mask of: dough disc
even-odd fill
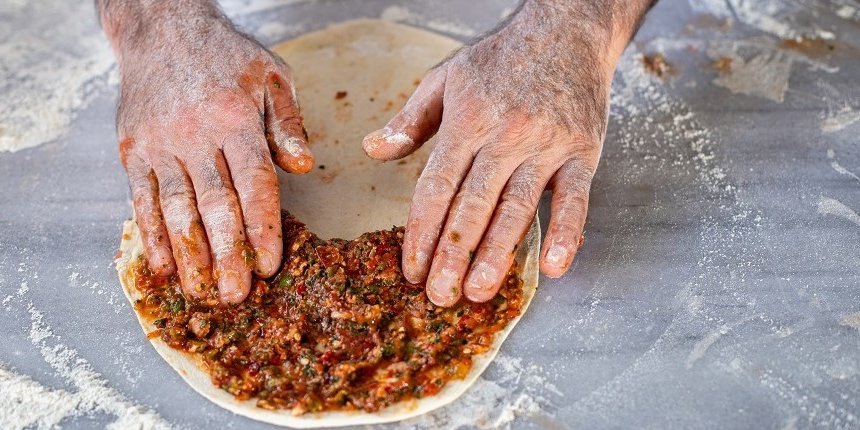
[[[356,20],[334,25],[324,30],[304,35],[274,48],[292,67],[317,165],[311,173],[302,176],[281,175],[282,205],[323,238],[340,237],[350,239],[367,232],[405,224],[413,188],[426,160],[432,142],[402,162],[382,163],[366,158],[361,147],[361,140],[366,133],[381,127],[404,103],[425,71],[459,46],[458,42],[426,31],[378,20]],[[375,424],[402,420],[432,411],[455,400],[471,386],[494,358],[504,340],[519,320],[518,316],[496,335],[492,348],[485,354],[474,357],[472,369],[464,379],[451,381],[435,396],[395,404],[378,412],[324,412],[293,416],[289,410],[267,410],[256,407],[255,400],[240,401],[211,383],[209,376],[192,356],[171,348],[159,338],[149,339],[153,346],[193,389],[216,404],[235,413],[263,422],[296,428],[309,428]],[[521,272],[524,291],[523,314],[533,298],[538,282],[539,225],[536,218],[516,256]],[[129,273],[129,264],[144,252],[135,221],[125,221],[117,268],[124,292],[132,305],[140,296]],[[144,332],[149,333],[156,329],[152,322],[136,314]]]

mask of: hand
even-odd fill
[[[539,264],[544,275],[559,277],[569,269],[582,238],[591,181],[601,152],[607,119],[609,89],[614,68],[627,39],[619,44],[610,38],[610,25],[586,16],[593,7],[576,2],[536,1],[526,1],[520,11],[504,27],[453,54],[447,61],[429,71],[405,106],[384,128],[368,135],[363,142],[367,155],[383,161],[405,157],[438,132],[438,141],[416,186],[404,238],[402,268],[406,279],[416,284],[427,279],[427,295],[437,306],[455,305],[463,292],[468,299],[479,302],[490,300],[499,289],[515,256],[515,250],[533,220],[542,191],[548,186],[553,192],[551,217]],[[618,37],[629,37],[632,30]]]
[[[117,122],[121,159],[129,177],[135,214],[152,272],[165,276],[178,271],[185,294],[199,298],[208,297],[217,282],[218,298],[225,303],[242,302],[250,290],[252,270],[263,278],[275,274],[282,258],[282,246],[278,181],[273,162],[288,172],[306,173],[313,164],[287,65],[247,36],[237,32],[211,3],[204,1],[151,2],[159,7],[141,11],[142,3],[115,1],[108,4],[125,3],[124,9],[112,10],[102,5],[102,18],[119,60],[121,79]]]

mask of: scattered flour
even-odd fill
[[[13,22],[26,22],[26,25],[0,25],[0,90],[0,152],[21,150],[54,140],[66,131],[77,111],[87,106],[114,75],[115,64],[109,46],[96,23],[96,13],[93,3],[89,1],[44,0],[37,2],[12,1],[0,3],[0,15]]]
[[[48,429],[56,427],[67,417],[77,414],[77,410],[80,400],[78,395],[59,389],[53,390],[45,387],[29,378],[7,370],[4,365],[0,365],[0,411],[0,427],[7,429],[23,429],[27,428]]]
[[[540,366],[523,364],[521,359],[498,354],[490,369],[496,371],[497,377],[490,381],[485,374],[461,397],[452,403],[434,412],[400,423],[397,428],[421,430],[476,428],[481,429],[507,429],[517,417],[532,417],[543,416],[545,405],[549,403],[548,396],[562,396],[561,392],[553,385],[545,371]]]
[[[713,80],[713,84],[729,89],[731,92],[763,97],[778,102],[783,102],[785,93],[788,89],[791,66],[791,62],[787,60],[786,56],[775,52],[755,55],[747,61],[739,57],[734,59],[731,73],[719,76]]]
[[[856,122],[860,121],[860,111],[855,110],[850,106],[846,105],[838,111],[830,113],[823,119],[820,125],[821,130],[826,133],[831,133],[836,132],[848,127]]]
[[[844,316],[840,322],[841,325],[859,330],[860,330],[860,312],[855,313]]]
[[[793,20],[794,16],[806,6],[801,2],[780,1],[768,0],[692,0],[688,2],[694,12],[710,14],[720,18],[735,20],[760,31],[777,37],[781,39],[795,39],[803,37],[812,37],[824,39],[833,39],[834,35],[830,31],[813,26],[805,26]]]
[[[688,2],[695,12],[708,14],[731,22],[738,21],[765,34],[742,40],[718,38],[708,41],[706,52],[713,61],[728,61],[729,67],[713,80],[714,84],[736,93],[760,97],[782,103],[789,88],[789,81],[793,65],[800,63],[805,64],[809,70],[821,70],[831,73],[838,72],[838,67],[829,64],[823,59],[815,59],[794,50],[784,49],[779,45],[785,40],[799,40],[804,38],[830,40],[836,37],[831,31],[795,22],[794,15],[803,8],[791,2],[776,1],[728,0],[704,0]]]
[[[7,378],[14,390],[10,394],[17,396],[10,402],[18,404],[12,421],[8,423],[0,423],[0,428],[25,428],[18,423],[32,422],[38,424],[37,428],[54,428],[65,418],[91,415],[95,413],[103,413],[115,417],[114,421],[107,426],[108,429],[170,429],[170,425],[154,412],[131,402],[115,389],[82,358],[73,350],[56,341],[56,337],[44,319],[44,315],[30,303],[27,309],[30,315],[30,323],[29,338],[32,344],[38,348],[44,360],[51,368],[56,376],[60,377],[77,390],[73,392],[62,390],[50,390],[36,384],[28,378],[10,374],[5,370]],[[27,401],[40,393],[51,393],[44,401],[56,402],[62,406],[54,411],[37,408]],[[0,420],[7,418],[0,413]]]
[[[845,219],[859,226],[860,226],[860,216],[852,209],[838,200],[827,197],[820,197],[817,206],[818,213],[824,215],[829,215]]]
[[[231,16],[238,15],[247,15],[267,11],[292,4],[303,3],[312,3],[318,0],[219,0],[218,2],[226,14]]]
[[[39,276],[28,264],[21,263],[18,270],[29,279],[22,282],[17,290],[3,301],[6,312],[26,310],[30,322],[24,329],[30,342],[34,346],[50,369],[50,374],[64,382],[64,387],[48,387],[25,375],[20,374],[7,364],[0,362],[0,429],[51,429],[61,427],[67,420],[104,414],[114,419],[106,428],[147,430],[168,429],[174,427],[153,411],[132,402],[116,389],[83,358],[73,349],[62,344],[47,322],[45,316],[29,298],[30,289],[38,287]],[[81,286],[94,284],[84,281],[79,273],[75,272],[70,277],[70,284]],[[15,254],[23,257],[27,255],[26,249]]]
[[[841,174],[852,178],[860,182],[860,176],[852,172],[844,167],[839,163],[835,159],[835,153],[832,149],[828,149],[827,153],[827,157],[830,161],[830,165],[836,172]]]

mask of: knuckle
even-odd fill
[[[160,197],[163,202],[174,202],[182,198],[186,199],[190,196],[185,183],[180,177],[171,175],[162,178],[158,178],[159,192]]]
[[[471,224],[476,223],[480,215],[492,211],[495,201],[487,198],[483,195],[469,194],[462,194],[455,200],[454,205],[456,209],[456,214],[455,218],[458,223],[466,222]]]
[[[503,203],[510,205],[516,209],[531,209],[540,198],[542,191],[531,179],[526,180],[517,180],[510,182],[502,198]]]
[[[515,244],[512,244],[507,241],[497,237],[489,238],[481,244],[478,259],[481,259],[491,265],[495,265],[499,264],[499,258],[505,257],[510,254],[511,254],[515,247]]]
[[[434,198],[438,198],[442,196],[453,194],[456,185],[452,177],[448,174],[437,172],[431,172],[420,177],[416,187],[416,198],[422,202],[426,197]]]
[[[521,225],[529,222],[533,218],[536,207],[531,201],[520,199],[506,199],[500,205],[499,214],[500,220],[503,224],[510,225]]]
[[[587,190],[574,189],[564,195],[561,203],[562,205],[561,210],[566,213],[572,211],[581,212],[588,205],[589,195]]]
[[[202,211],[207,211],[225,204],[230,204],[232,199],[226,188],[222,186],[213,186],[211,187],[207,187],[199,192],[199,205]]]
[[[441,243],[437,252],[437,258],[438,258],[452,262],[461,263],[468,263],[469,255],[472,250],[467,248],[460,243],[456,243],[448,239],[446,239]]]

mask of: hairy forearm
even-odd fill
[[[96,0],[96,6],[102,27],[116,54],[121,58],[123,54],[136,50],[136,48],[154,43],[169,43],[171,38],[184,39],[193,32],[205,31],[215,23],[229,24],[229,22],[219,9],[214,0]]]
[[[567,31],[578,35],[579,40],[592,40],[595,45],[603,45],[608,60],[613,63],[619,58],[624,49],[635,34],[647,11],[656,4],[657,0],[524,0],[520,10],[531,20],[556,20],[563,25],[569,25]]]

